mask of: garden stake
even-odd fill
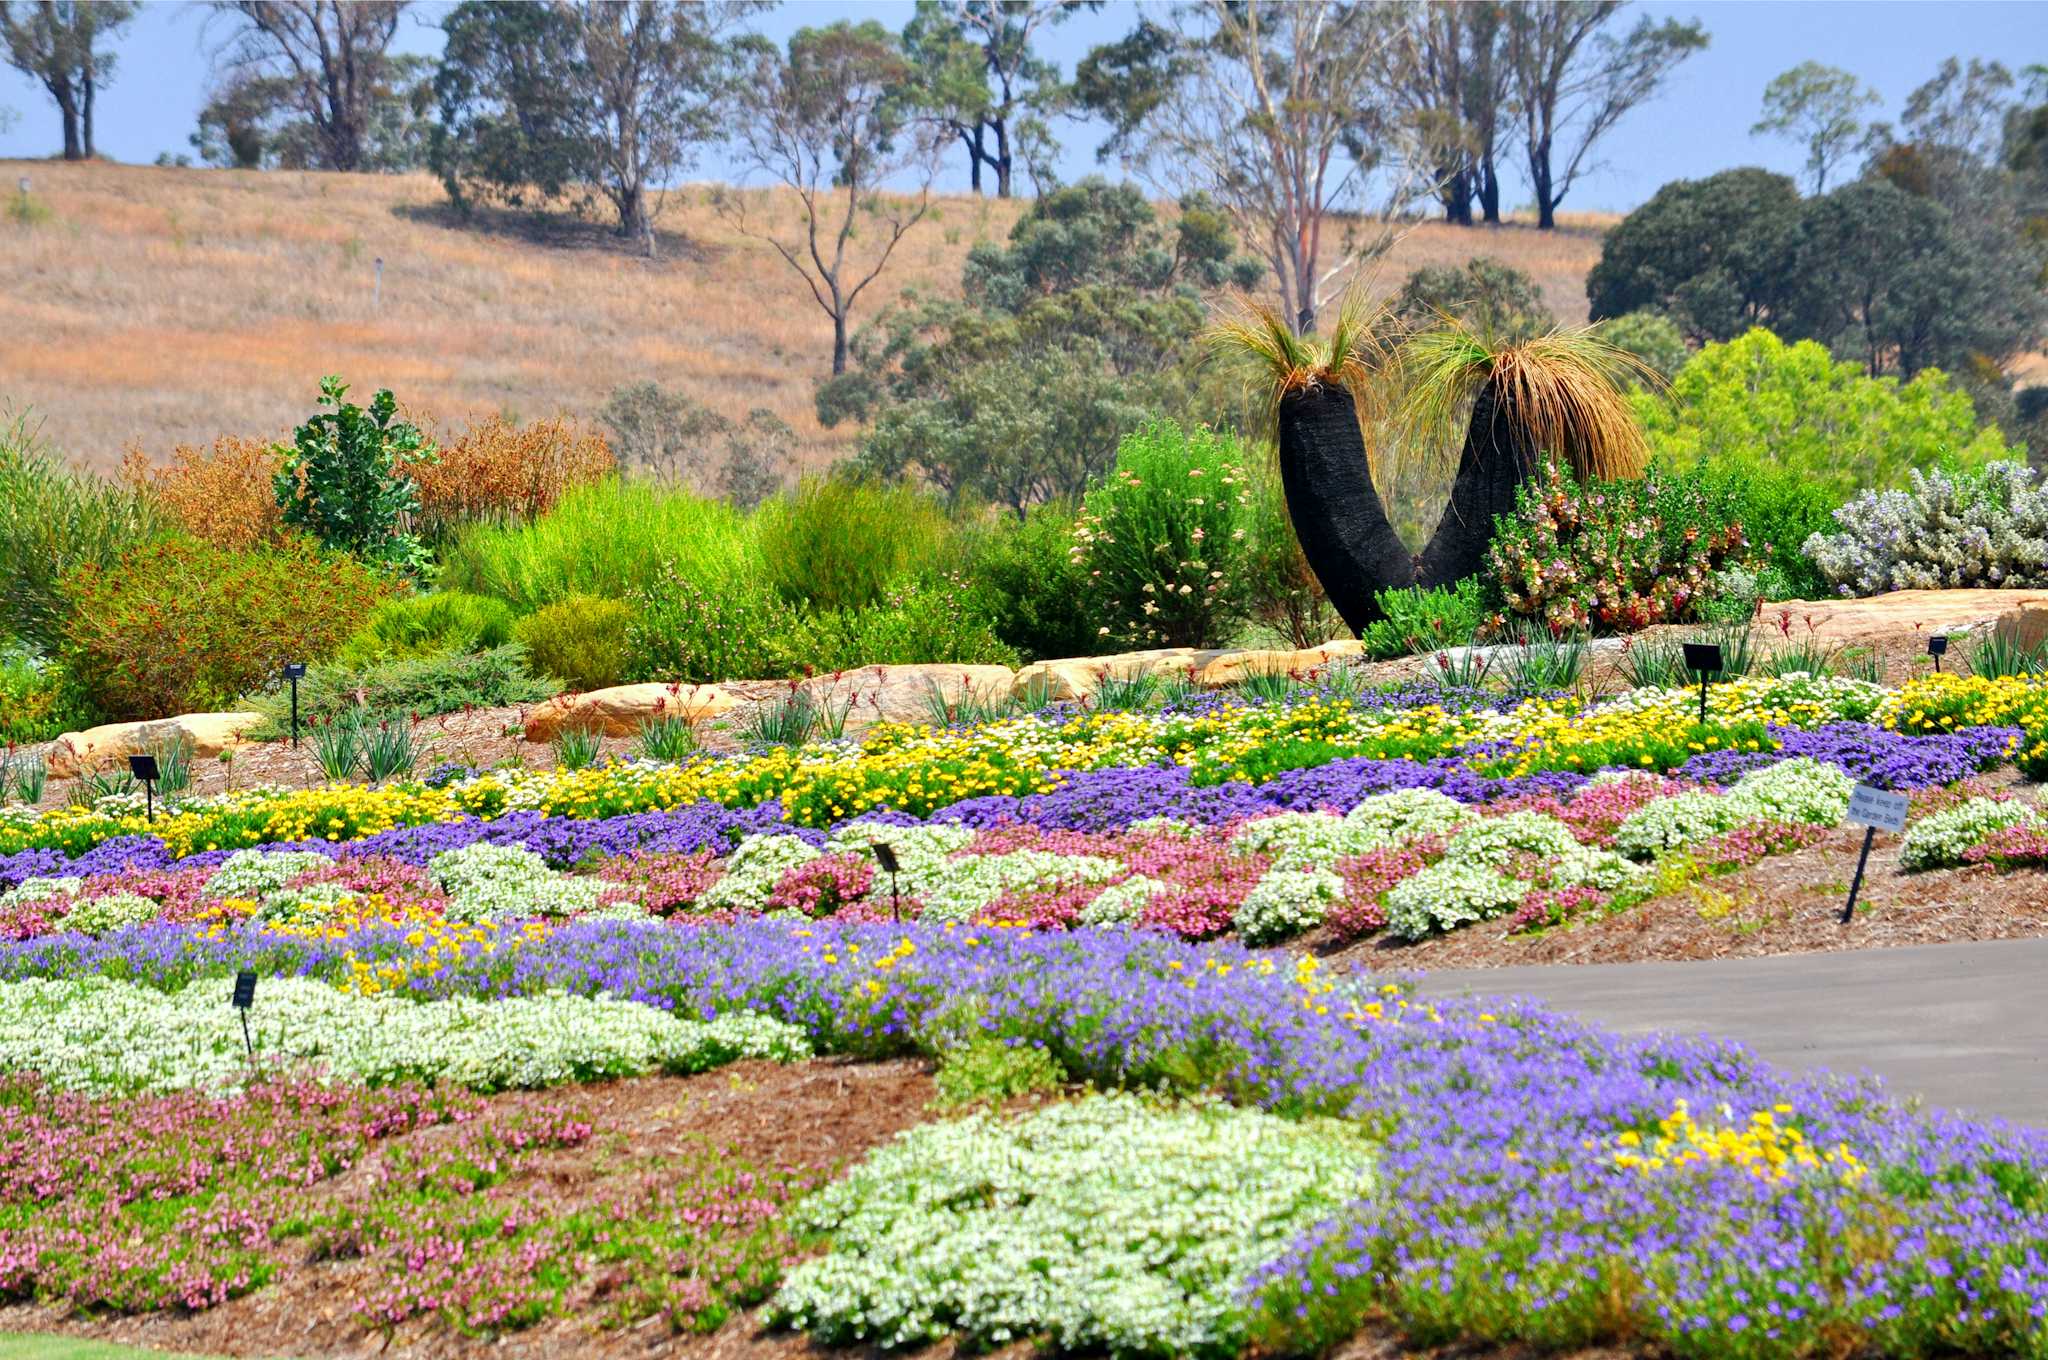
[[[249,1027],[248,1012],[252,1005],[257,976],[254,971],[244,970],[237,973],[231,1003],[239,1013],[245,1040],[245,1052],[253,1065],[253,1043]]]
[[[1707,719],[1709,675],[1721,673],[1724,665],[1720,647],[1714,644],[1683,643],[1683,655],[1686,666],[1700,675],[1699,724],[1704,725]]]
[[[890,875],[892,896],[892,919],[900,924],[900,895],[897,876],[900,865],[892,845],[881,840],[871,843],[871,848],[879,865]]]
[[[287,663],[283,669],[283,674],[290,684],[291,700],[291,746],[295,751],[299,745],[299,699],[298,682],[306,673],[306,663]]]
[[[146,818],[152,823],[154,818],[153,795],[154,783],[160,776],[157,758],[152,754],[137,754],[129,757],[131,772],[135,779],[143,783],[146,796]]]
[[[1866,830],[1857,868],[1855,872],[1846,905],[1839,920],[1845,925],[1851,921],[1877,828],[1871,825]]]
[[[1934,669],[1938,674],[1942,669],[1942,657],[1947,648],[1949,638],[1943,634],[1934,634],[1929,637],[1927,644],[1928,655],[1933,659]]]

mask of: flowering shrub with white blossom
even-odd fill
[[[1119,642],[1148,646],[1204,646],[1217,644],[1226,625],[1244,612],[1253,492],[1244,452],[1232,436],[1201,427],[1185,431],[1171,421],[1156,421],[1121,441],[1114,470],[1090,493],[1076,523],[1070,558],[1087,573],[1111,623],[1101,631]]]

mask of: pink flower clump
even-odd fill
[[[845,907],[867,896],[874,878],[874,865],[867,855],[847,853],[819,857],[794,866],[783,873],[766,900],[765,910],[794,910],[812,919],[834,916]]]
[[[1348,941],[1376,932],[1387,924],[1384,897],[1390,889],[1442,858],[1444,838],[1431,835],[1403,845],[1371,851],[1339,860],[1334,867],[1346,885],[1343,901],[1330,909],[1324,923],[1337,941]]]

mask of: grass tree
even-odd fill
[[[1449,585],[1481,570],[1496,516],[1513,510],[1517,489],[1551,457],[1562,458],[1579,477],[1611,478],[1639,475],[1646,461],[1644,440],[1620,378],[1641,364],[1585,329],[1561,330],[1504,344],[1448,317],[1431,329],[1403,336],[1385,307],[1368,308],[1353,295],[1325,340],[1297,335],[1278,312],[1256,307],[1211,332],[1219,348],[1250,356],[1267,394],[1286,504],[1307,561],[1345,623],[1358,633],[1382,616],[1377,593],[1394,588]],[[1455,465],[1449,502],[1422,553],[1412,555],[1390,519],[1374,477],[1390,477],[1398,460],[1417,457]]]

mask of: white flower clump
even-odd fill
[[[2048,585],[2048,489],[2025,463],[1997,461],[1962,479],[1945,471],[1911,470],[1909,490],[1866,491],[1833,512],[1843,533],[1810,535],[1801,549],[1840,595],[1866,596],[1904,589],[1979,588],[2036,588]]]
[[[1260,879],[1233,914],[1233,924],[1246,944],[1263,945],[1294,937],[1322,924],[1331,905],[1344,899],[1344,879],[1324,868],[1273,868]]]
[[[789,869],[820,857],[822,853],[795,834],[769,833],[744,837],[727,858],[722,876],[698,898],[698,910],[760,910],[780,878]]]
[[[1617,854],[1582,846],[1563,823],[1542,813],[1526,811],[1480,821],[1461,831],[1448,842],[1443,860],[1397,884],[1385,897],[1389,932],[1411,940],[1502,915],[1515,909],[1537,883],[1506,872],[1511,862],[1524,855],[1541,861],[1546,887],[1586,887],[1609,892],[1628,884],[1643,872]]]
[[[918,895],[938,880],[951,856],[971,844],[977,834],[971,829],[954,823],[901,827],[870,823],[855,823],[840,828],[826,844],[829,854],[855,853],[873,859],[873,844],[886,842],[895,853],[899,866],[899,885],[905,894]]]
[[[310,1061],[334,1078],[375,1084],[409,1080],[451,1083],[479,1090],[530,1088],[662,1071],[693,1073],[747,1056],[791,1061],[809,1054],[803,1031],[772,1018],[739,1012],[707,1022],[681,1019],[634,1001],[562,994],[484,1001],[466,997],[422,1003],[399,998],[358,996],[308,978],[263,979],[248,1017],[259,1062]],[[232,979],[204,979],[172,993],[99,976],[0,983],[0,1070],[29,1070],[66,1089],[100,1093],[235,1088],[247,1081],[252,1071],[230,1000]]]
[[[1652,801],[1628,815],[1615,831],[1614,844],[1617,852],[1636,860],[1649,859],[1665,851],[1730,830],[1742,820],[1739,809],[1726,796],[1694,791]]]
[[[1132,925],[1139,921],[1145,908],[1155,896],[1169,887],[1163,881],[1144,875],[1135,875],[1125,881],[1105,888],[1080,911],[1077,922],[1084,926]]]
[[[483,922],[584,914],[596,909],[599,896],[608,885],[600,879],[571,877],[552,870],[539,855],[523,847],[480,843],[434,855],[427,865],[428,876],[448,895],[447,919],[460,922]]]
[[[22,880],[15,888],[0,893],[0,909],[16,906],[73,898],[81,891],[85,880],[78,876],[32,876]]]
[[[66,911],[59,924],[62,930],[94,936],[100,936],[153,920],[162,910],[161,903],[134,893],[116,892],[107,895],[76,902]]]
[[[2040,816],[2030,804],[2017,799],[1974,798],[1964,803],[1926,816],[1908,828],[1900,848],[1900,865],[1906,871],[1922,871],[1962,864],[1964,852],[1993,833],[2015,826],[2039,822]]]
[[[264,894],[256,918],[262,922],[276,924],[310,924],[330,918],[335,907],[354,900],[359,894],[341,882],[323,881],[292,888],[280,888]]]
[[[1064,883],[1101,883],[1125,873],[1125,867],[1117,861],[1095,856],[1065,855],[1035,850],[1022,850],[1000,855],[969,855],[947,861],[935,882],[920,885],[918,895],[924,902],[923,920],[963,921],[972,919],[1006,892],[1053,889]]]
[[[1615,845],[1619,852],[1634,859],[1647,859],[1694,841],[1721,834],[1747,822],[1765,820],[1833,826],[1844,818],[1856,781],[1837,766],[1801,756],[1742,775],[1726,794],[1691,792],[1651,802],[1631,813],[1616,830]]]
[[[259,850],[241,850],[230,856],[208,879],[202,890],[204,896],[223,899],[260,900],[300,874],[333,866],[335,861],[329,856],[316,852],[275,852]]]
[[[1726,796],[1740,808],[1745,819],[1764,819],[1829,826],[1842,821],[1857,781],[1836,765],[1799,756],[1742,775]]]
[[[1130,1095],[1104,1095],[1056,1106],[1010,1121],[992,1114],[911,1129],[797,1208],[802,1225],[830,1235],[831,1252],[792,1268],[772,1305],[779,1318],[831,1344],[873,1340],[885,1347],[925,1344],[961,1331],[978,1350],[1043,1336],[1056,1350],[1163,1355],[1234,1353],[1244,1342],[1249,1310],[1240,1293],[1250,1274],[1302,1231],[1368,1189],[1372,1152],[1355,1128],[1332,1121],[1297,1121],[1209,1102],[1167,1105]]]
[[[1297,869],[1328,866],[1332,861],[1399,844],[1430,833],[1449,831],[1478,820],[1479,814],[1448,796],[1432,790],[1413,789],[1379,794],[1365,799],[1344,816],[1323,812],[1282,812],[1248,821],[1232,837],[1231,846],[1236,851],[1272,854],[1275,868]]]
[[[1361,801],[1344,817],[1347,825],[1370,836],[1372,841],[1365,849],[1382,848],[1425,835],[1453,831],[1479,820],[1481,816],[1474,809],[1436,790],[1406,789],[1374,795]]]

